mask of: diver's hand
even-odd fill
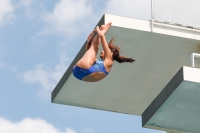
[[[97,26],[95,30],[97,33],[97,34],[99,37],[104,36],[104,32],[99,29],[99,26]]]
[[[100,30],[104,33],[102,34],[106,34],[108,30],[111,26],[112,22],[108,22],[108,23],[100,26]]]

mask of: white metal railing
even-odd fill
[[[200,29],[200,0],[151,0],[151,27],[153,32],[153,26],[154,22],[158,22],[167,24],[179,26],[184,27],[191,29]]]
[[[200,68],[200,54],[198,53],[192,53],[191,60],[191,66],[196,68]]]

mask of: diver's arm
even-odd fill
[[[100,30],[98,26],[97,26],[96,30],[99,37],[100,37],[102,45],[105,55],[105,59],[103,60],[107,63],[105,64],[112,65],[113,60],[112,59],[112,54],[109,47],[108,48],[108,44],[106,40],[105,36]]]

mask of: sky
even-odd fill
[[[0,76],[0,133],[123,133],[165,133],[162,131],[147,129],[141,127],[141,117],[137,116],[76,107],[50,103],[51,93],[54,88],[82,46],[90,32],[98,22],[105,12],[106,13],[147,20],[150,20],[151,14],[150,0],[110,0],[104,1],[82,0],[9,0],[0,0]]]

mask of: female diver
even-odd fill
[[[82,58],[77,62],[73,69],[73,73],[76,78],[83,81],[90,82],[95,82],[100,80],[106,77],[111,70],[112,69],[113,61],[115,60],[120,63],[127,62],[131,62],[136,61],[131,58],[127,58],[119,55],[120,49],[118,46],[113,45],[114,39],[112,38],[108,45],[105,37],[105,33],[107,32],[111,25],[111,23],[107,23],[107,24],[101,26],[99,29],[98,25],[95,30],[91,33],[90,34],[87,40],[86,51]],[[100,57],[102,59],[98,60],[96,58],[96,54],[98,53],[98,49],[100,42],[101,40],[102,46],[104,51],[101,52]],[[94,35],[94,32],[97,32],[97,35],[95,36],[93,40],[92,39]]]

